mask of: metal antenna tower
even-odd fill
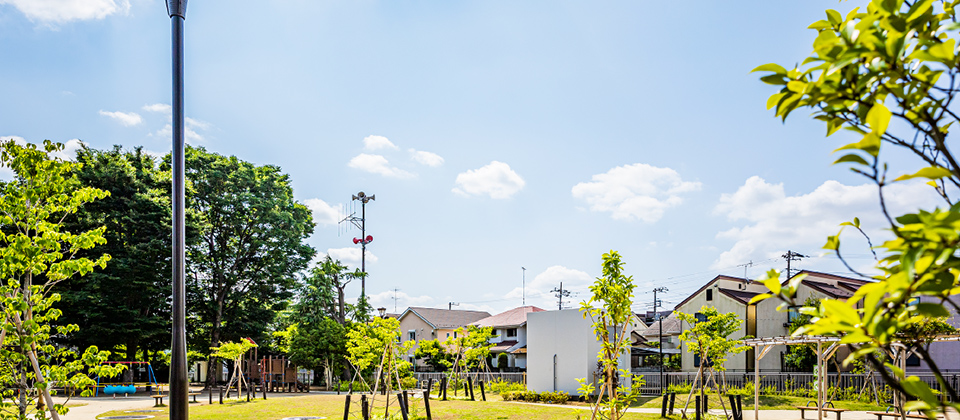
[[[399,288],[394,288],[394,295],[393,299],[395,304],[395,309],[394,313],[397,313],[397,308],[398,294]]]
[[[361,216],[357,217],[355,211],[345,218],[339,223],[350,222],[361,231],[361,237],[352,239],[355,244],[361,244],[361,272],[366,274],[365,267],[365,246],[373,241],[373,237],[365,234],[365,206],[367,202],[375,200],[375,195],[371,195],[367,196],[362,190],[355,195],[351,196],[353,201],[360,201],[361,205]],[[361,277],[361,296],[365,296],[365,282],[366,276]]]
[[[555,288],[550,292],[555,294],[558,299],[558,309],[561,310],[563,309],[563,297],[570,297],[570,290],[563,290],[562,282],[560,282],[559,288]]]
[[[522,271],[522,306],[525,306],[525,273],[526,269],[525,267],[521,267]]]
[[[737,267],[743,267],[744,269],[744,282],[745,284],[749,283],[749,280],[747,275],[747,271],[748,267],[752,267],[754,264],[751,259],[748,263],[742,264],[737,265]]]
[[[789,280],[791,277],[791,261],[799,261],[803,258],[808,258],[810,257],[799,253],[788,250],[789,251],[780,257],[785,259],[787,263],[787,279]]]
[[[452,307],[454,306],[458,306],[461,304],[459,303],[453,302],[449,302],[448,305],[448,310],[452,310]]]

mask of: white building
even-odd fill
[[[527,314],[527,388],[536,392],[553,391],[563,391],[575,396],[580,386],[577,379],[593,380],[596,378],[598,357],[601,347],[594,334],[591,319],[585,319],[579,309],[568,309],[557,311],[531,312]],[[624,354],[620,359],[619,365],[620,369],[630,369],[630,354]],[[637,319],[629,328],[633,329],[640,323]],[[628,378],[620,378],[623,385],[627,384]]]

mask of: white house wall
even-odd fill
[[[550,391],[562,391],[576,396],[579,385],[576,379],[591,379],[596,367],[601,344],[594,337],[590,319],[584,319],[578,308],[559,311],[532,312],[527,314],[527,355],[526,360],[528,389],[539,392]],[[620,359],[619,368],[629,370],[629,354]]]
[[[739,319],[743,321],[739,330],[729,338],[742,338],[746,333],[747,319],[747,310],[745,305],[719,292],[715,286],[711,285],[713,298],[710,302],[706,300],[706,289],[702,291],[676,310],[688,314],[695,314],[700,311],[703,306],[715,307],[719,313],[736,313]],[[694,354],[690,351],[688,343],[684,342],[682,346],[681,361],[681,371],[696,371],[699,369],[694,366]],[[730,356],[724,365],[727,370],[746,370],[747,351],[739,354]],[[681,330],[691,329],[690,325],[684,322],[681,326]]]

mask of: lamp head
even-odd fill
[[[386,309],[385,307],[381,307],[377,309],[381,318],[385,317]]]
[[[187,0],[166,0],[166,6],[169,17],[178,16],[185,19],[185,15],[187,4]]]

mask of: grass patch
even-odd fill
[[[248,402],[226,402],[222,405],[218,404],[191,405],[189,411],[191,420],[272,420],[295,416],[317,416],[338,419],[343,418],[344,395],[309,395],[297,397],[278,397]],[[439,420],[448,420],[463,419],[471,420],[490,419],[517,420],[539,420],[589,418],[589,411],[579,409],[574,406],[545,406],[521,403],[507,402],[488,396],[488,402],[430,400],[432,418]],[[659,418],[659,414],[648,414],[630,413],[624,418],[630,420],[651,420]],[[97,417],[127,414],[122,411],[110,411]],[[158,418],[163,418],[168,411],[164,407],[161,412],[151,413]],[[422,406],[422,401],[411,398],[411,404]],[[358,400],[360,396],[354,395],[354,401]],[[354,408],[359,412],[359,403]],[[398,412],[395,418],[401,418]]]

